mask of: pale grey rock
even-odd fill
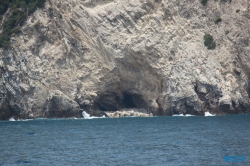
[[[154,115],[151,113],[144,113],[147,111],[144,109],[137,109],[133,108],[135,109],[131,108],[133,109],[124,109],[113,112],[105,112],[106,115],[111,118],[115,118],[130,117],[151,117]]]
[[[1,82],[0,86],[1,106],[1,114],[0,119],[7,119],[13,116],[21,117],[68,116],[75,116],[80,108],[87,109],[92,113],[100,111],[115,111],[125,108],[142,108],[155,115],[190,114],[203,115],[207,111],[218,114],[249,112],[250,78],[250,52],[249,45],[250,33],[249,18],[250,12],[248,0],[242,0],[223,3],[219,1],[209,1],[206,6],[201,5],[199,0],[172,1],[168,0],[88,0],[84,1],[72,0],[51,0],[46,2],[45,9],[39,9],[29,17],[21,29],[21,33],[12,37],[10,49],[0,49]],[[203,37],[207,32],[214,37],[216,44],[216,50],[207,50],[203,43]],[[51,106],[58,101],[63,108],[58,112],[58,107]],[[214,19],[222,17],[222,22],[215,24]],[[39,20],[40,26],[36,29],[33,25]],[[60,91],[60,95],[56,93],[51,98],[50,93]],[[235,11],[240,8],[240,12]]]

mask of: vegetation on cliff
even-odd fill
[[[7,47],[9,44],[10,38],[12,34],[17,33],[20,31],[18,27],[19,26],[22,24],[29,14],[31,14],[38,8],[43,7],[44,4],[46,0],[1,0],[0,3],[0,17],[2,18],[5,13],[6,13],[9,8],[10,10],[10,16],[6,19],[2,21],[4,21],[1,28],[2,28],[2,32],[0,35],[0,47]]]
[[[208,0],[202,0],[200,1],[203,6],[205,6],[206,5]]]
[[[216,18],[214,21],[216,25],[217,24],[223,20],[219,17],[220,18]]]
[[[210,34],[206,34],[205,36],[204,34],[204,44],[207,48],[209,50],[215,49],[216,45],[216,44],[213,38]]]

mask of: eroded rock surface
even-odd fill
[[[0,119],[7,119],[13,116],[19,118],[54,117],[66,117],[81,116],[81,109],[86,109],[101,116],[103,111],[115,111],[125,108],[136,108],[145,109],[154,115],[190,114],[203,115],[207,111],[218,114],[235,113],[244,113],[249,111],[250,77],[250,51],[249,47],[250,31],[250,5],[248,0],[228,1],[209,1],[205,7],[198,0],[184,0],[180,1],[160,0],[83,0],[48,0],[44,9],[38,9],[34,14],[30,16],[21,29],[21,33],[12,37],[9,49],[0,49],[1,80],[0,85]],[[211,34],[215,40],[217,47],[213,50],[208,50],[204,45],[203,38],[205,34]],[[60,91],[60,95],[51,96],[55,91]],[[218,18],[223,20],[218,23],[213,22]]]
[[[121,109],[123,110],[119,110],[114,112],[105,112],[106,115],[111,118],[115,118],[130,117],[151,117],[154,115],[151,113],[146,113],[148,112],[144,109]]]

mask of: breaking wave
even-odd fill
[[[105,116],[101,117],[90,116],[90,114],[89,114],[85,111],[83,111],[82,114],[83,118],[86,119],[92,119],[101,118],[105,118]]]
[[[214,115],[209,112],[205,112],[205,115],[203,116],[216,116]]]
[[[8,120],[11,121],[17,121],[12,117]]]

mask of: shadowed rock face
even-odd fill
[[[81,109],[88,110],[91,115],[100,116],[105,115],[104,111],[115,111],[124,109],[137,108],[153,115],[191,114],[202,115],[207,111],[218,114],[239,113],[249,112],[250,76],[250,51],[249,47],[250,31],[249,24],[250,12],[248,0],[242,0],[229,2],[209,1],[205,7],[197,0],[172,1],[168,0],[87,0],[81,1],[73,0],[51,0],[46,2],[44,9],[39,9],[29,17],[21,28],[21,33],[12,37],[10,48],[0,49],[0,119],[7,119],[11,117],[20,118],[55,117],[81,117]],[[209,50],[205,47],[203,38],[205,34],[212,34],[217,46],[214,50]],[[216,18],[222,18],[221,22],[215,24]],[[33,27],[37,21],[41,22],[38,27]]]
[[[140,95],[136,94],[129,93],[125,92],[120,95],[122,96],[118,96],[114,91],[113,93],[108,93],[100,95],[98,99],[96,100],[94,104],[96,108],[97,109],[103,111],[116,111],[123,108],[142,108],[147,109],[148,105],[147,104]]]
[[[47,112],[45,112],[45,115],[47,115],[47,117],[65,117],[63,118],[72,117],[81,117],[81,114],[82,112],[78,104],[74,101],[66,96],[65,96],[59,92],[60,93],[54,93],[51,97],[49,101],[48,106]]]

